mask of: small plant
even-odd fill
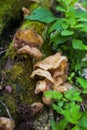
[[[59,114],[62,115],[62,116],[58,122],[51,121],[52,130],[86,130],[87,128],[87,123],[86,125],[87,119],[87,113],[86,109],[85,112],[81,112],[81,109],[80,104],[81,104],[83,100],[81,96],[87,94],[87,79],[84,79],[82,76],[82,70],[87,67],[87,60],[84,61],[83,58],[85,57],[87,50],[87,11],[86,9],[81,6],[83,5],[77,6],[80,4],[76,3],[80,1],[78,0],[56,0],[56,3],[54,9],[56,14],[59,13],[60,13],[60,17],[57,15],[55,16],[52,11],[46,9],[41,7],[37,8],[36,9],[32,11],[31,15],[26,17],[26,19],[38,21],[47,24],[46,36],[47,36],[47,39],[49,35],[49,46],[52,46],[52,48],[54,52],[61,51],[68,57],[70,64],[70,68],[69,66],[70,72],[68,79],[69,81],[73,83],[75,87],[67,92],[63,94],[53,91],[49,91],[45,93],[45,96],[53,98],[56,102],[57,103],[52,104],[52,108]]]
[[[70,90],[67,92],[66,92],[63,94],[53,91],[51,91],[45,92],[45,96],[48,97],[49,97],[53,98],[56,102],[57,103],[53,103],[52,106],[52,107],[57,113],[62,115],[62,116],[58,122],[57,123],[53,121],[51,121],[52,130],[61,130],[59,129],[64,130],[85,130],[87,128],[86,124],[87,118],[86,120],[87,112],[85,112],[85,116],[83,112],[80,112],[80,105],[79,105],[82,101],[82,99],[80,95],[80,92],[78,90],[72,89]]]

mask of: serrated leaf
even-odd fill
[[[61,36],[68,36],[73,35],[74,32],[69,30],[64,30],[62,31],[61,32]]]
[[[83,89],[83,93],[87,93],[87,80],[83,78],[77,78],[77,81]]]
[[[53,13],[48,10],[44,8],[39,7],[37,8],[36,9],[32,11],[31,15],[25,17],[25,19],[34,20],[46,23],[50,23],[56,20],[56,18],[53,14]]]
[[[74,103],[76,102],[70,102],[69,104],[68,102],[68,107],[64,108],[66,109],[63,108],[63,109],[60,107],[54,104],[52,104],[53,109],[57,111],[59,113],[63,115],[66,119],[68,121],[72,123],[76,124],[80,118],[82,114],[80,111],[80,106],[76,104]]]
[[[58,100],[62,99],[63,97],[64,96],[60,93],[56,91],[50,91],[52,90],[46,92],[43,94],[47,97],[52,98]]]
[[[55,121],[51,120],[53,121],[50,121],[51,126],[52,130],[57,130]]]
[[[82,102],[82,98],[80,96],[80,92],[76,90],[72,89],[70,90],[69,91],[65,93],[65,98],[71,101],[77,101]]]
[[[72,41],[72,45],[74,49],[83,50],[87,50],[87,46],[83,44],[83,42],[82,41],[77,39],[73,39]]]
[[[87,112],[84,112],[82,117],[79,121],[78,124],[80,127],[87,128]]]
[[[68,123],[68,122],[65,118],[59,121],[58,122],[57,124],[56,122],[56,127],[57,129],[55,130],[65,130],[66,127]]]

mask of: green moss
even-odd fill
[[[5,103],[8,108],[10,112],[10,113],[14,119],[17,118],[17,113],[16,112],[17,112],[17,103],[16,103],[16,100],[14,100],[16,98],[13,96],[13,94],[6,94],[3,97],[1,97],[1,100]],[[5,108],[3,108],[4,111],[3,111],[3,115],[2,116],[5,115],[6,116],[7,115],[8,116],[7,112],[7,113]],[[6,114],[6,115],[5,115]]]
[[[32,29],[36,31],[39,35],[42,35],[43,31],[46,27],[46,25],[42,23],[35,21],[25,20],[23,24],[23,25],[19,28],[23,30],[24,29]]]
[[[17,21],[21,19],[22,17],[22,13],[21,9],[23,6],[27,6],[26,7],[30,5],[30,4],[29,0],[22,1],[20,0],[15,0],[17,1],[13,0],[3,0],[5,1],[1,0],[0,1],[0,35],[2,33],[3,29],[5,29],[10,23],[11,25],[11,21],[14,25],[16,20]]]

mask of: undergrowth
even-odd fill
[[[83,103],[86,97],[87,91],[87,77],[83,72],[84,70],[87,66],[87,54],[86,56],[87,48],[87,12],[86,8],[79,3],[80,4],[76,3],[80,1],[77,0],[56,0],[54,4],[54,11],[53,13],[50,9],[48,10],[44,8],[40,7],[32,11],[31,15],[27,16],[26,19],[37,21],[47,24],[47,27],[45,31],[45,40],[49,38],[49,46],[53,46],[52,47],[53,52],[61,51],[68,57],[70,65],[69,66],[69,72],[68,81],[72,83],[73,85],[73,89],[69,90],[69,91],[62,94],[54,91],[49,91],[45,93],[45,96],[50,97],[56,100],[56,101],[57,102],[52,104],[52,108],[59,114],[61,118],[57,122],[53,121],[51,121],[52,130],[87,130],[87,110]]]

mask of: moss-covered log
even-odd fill
[[[17,116],[18,107],[19,103],[24,102],[29,104],[40,101],[41,103],[41,95],[35,95],[34,93],[36,81],[31,79],[30,76],[31,73],[33,69],[33,65],[36,60],[36,59],[29,56],[25,54],[21,55],[18,55],[14,49],[13,46],[13,39],[11,45],[10,43],[8,49],[5,55],[0,61],[1,69],[1,74],[0,72],[1,78],[0,77],[1,83],[1,87],[2,85],[3,89],[1,93],[1,100],[6,104],[10,111],[13,118],[18,120],[18,114]],[[32,29],[36,31],[36,33],[43,37],[44,40],[44,34],[45,34],[44,30],[45,30],[46,26],[45,24],[34,21],[24,20],[22,25],[21,25],[19,29]],[[20,12],[21,8],[23,5],[23,4],[27,6],[27,0],[23,3],[20,2],[20,0],[17,0],[16,2],[14,0],[10,2],[12,5],[10,7],[15,3],[14,6],[14,10],[13,7],[12,9],[14,15],[11,16],[10,13],[9,15],[12,17],[8,17],[8,19],[5,24],[5,25],[9,24],[9,20],[15,19],[20,17],[19,16],[18,14],[16,17],[17,12]],[[48,45],[46,45],[48,41],[44,41],[44,43],[46,46],[45,48],[44,44],[40,49],[44,54],[45,57],[51,53],[50,49],[48,49]],[[41,7],[41,3],[37,4],[38,3],[33,3],[27,7],[31,9],[29,10],[32,10],[38,6],[40,5]],[[12,88],[12,93],[8,93],[5,88],[7,86],[11,86]],[[42,2],[42,6],[44,6],[48,7],[47,0],[43,3]],[[2,115],[6,115],[6,113],[7,112],[3,111]],[[20,5],[20,7],[15,6],[16,3],[18,5]],[[2,31],[5,26],[4,25],[2,29],[1,27],[1,31]],[[18,1],[20,3],[18,4],[17,1]],[[11,13],[11,10],[8,12]],[[16,13],[14,12],[16,11]]]

